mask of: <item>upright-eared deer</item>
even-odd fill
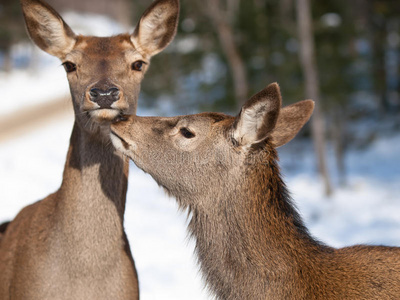
[[[76,35],[55,10],[46,3],[39,0],[21,0],[22,8],[30,37],[41,49],[61,60],[67,73],[75,115],[75,121],[60,189],[46,198],[23,209],[7,227],[2,237],[0,245],[0,299],[139,299],[137,274],[123,226],[129,164],[128,159],[117,153],[110,144],[110,123],[116,116],[135,114],[140,85],[149,64],[150,58],[165,48],[172,40],[176,32],[179,10],[179,0],[158,0],[153,2],[141,18],[133,33],[107,37],[97,37]]]
[[[237,117],[216,113],[206,113],[168,118],[130,116],[128,120],[111,125],[111,138],[115,147],[134,161],[136,165],[148,173],[170,194],[175,196],[180,207],[187,208],[190,214],[189,232],[196,242],[196,252],[206,283],[213,294],[219,299],[318,299],[322,300],[365,299],[400,299],[400,248],[377,246],[355,246],[337,249],[321,244],[310,235],[294,206],[280,174],[276,148],[290,141],[310,118],[314,105],[310,99],[281,108],[281,96],[278,84],[272,84],[246,102]]]

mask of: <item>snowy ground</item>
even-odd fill
[[[346,158],[346,164],[348,168],[348,184],[342,188],[336,185],[334,196],[328,199],[321,197],[322,185],[314,171],[314,158],[312,152],[311,144],[304,145],[305,142],[288,144],[285,152],[281,153],[281,159],[288,186],[296,203],[308,226],[315,237],[333,246],[340,247],[358,243],[379,245],[380,244],[400,246],[400,134],[379,139],[368,148],[362,151],[354,150],[348,152]],[[330,170],[334,171],[332,155],[330,155]],[[335,183],[339,180],[333,171],[332,178]],[[298,149],[299,145],[304,149]]]
[[[331,199],[322,198],[322,185],[316,176],[312,148],[309,142],[291,143],[280,151],[282,164],[287,184],[311,232],[319,239],[333,246],[343,246],[358,243],[400,245],[400,134],[379,139],[369,148],[364,151],[351,151],[346,158],[349,169],[349,183],[347,187],[338,188]],[[193,243],[186,238],[186,215],[177,211],[177,207],[173,199],[169,199],[150,177],[132,165],[129,182],[125,221],[125,225],[140,277],[141,299],[207,299],[193,256]],[[0,144],[0,189],[2,193],[0,204],[0,222],[12,219],[22,207],[46,196],[59,187],[73,120],[71,115],[66,114],[38,130],[8,140]],[[16,112],[22,107],[62,96],[69,90],[63,69],[58,61],[50,59],[48,63],[43,63],[43,73],[32,75],[17,71],[10,75],[0,74],[0,87],[2,91],[2,109],[0,117]],[[84,20],[77,18],[77,24]]]

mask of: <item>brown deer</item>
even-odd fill
[[[23,209],[4,230],[0,246],[0,299],[139,299],[137,274],[123,226],[129,164],[128,159],[115,152],[110,141],[110,123],[116,116],[135,113],[140,86],[152,56],[164,49],[173,38],[176,32],[179,10],[179,0],[158,0],[152,3],[142,16],[134,32],[110,37],[97,37],[76,35],[53,8],[39,0],[21,0],[22,8],[30,37],[41,49],[61,60],[67,73],[75,115],[75,120],[60,189],[46,198]]]
[[[190,216],[189,231],[196,243],[196,251],[202,272],[209,288],[218,299],[339,299],[400,299],[400,248],[377,246],[355,246],[337,249],[326,246],[314,239],[309,233],[294,206],[280,174],[276,148],[289,142],[309,119],[315,105],[310,99],[281,108],[281,96],[278,84],[272,84],[246,102],[237,117],[216,113],[206,113],[168,118],[146,117],[132,117],[110,126],[113,145],[130,158],[142,169],[149,174],[170,194],[175,196],[180,207],[187,208]]]

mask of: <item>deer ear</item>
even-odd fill
[[[266,88],[249,99],[243,106],[233,125],[233,138],[241,145],[251,145],[260,142],[268,136],[274,128],[277,121],[281,105],[281,96],[279,87],[277,83],[274,83],[267,86]]]
[[[158,53],[168,46],[168,45],[173,39],[176,33],[177,29],[179,14],[179,0],[157,0],[145,11],[136,27],[131,39],[137,50],[146,54],[152,56]]]
[[[288,106],[281,109],[275,128],[271,134],[272,141],[277,148],[287,143],[295,137],[300,130],[307,122],[310,118],[314,109],[314,101],[310,100],[304,100]]]
[[[46,52],[61,59],[63,59],[67,53],[71,51],[76,42],[74,33],[57,12],[50,6],[46,3],[39,0],[22,0],[21,3],[24,16],[28,33],[36,45]]]

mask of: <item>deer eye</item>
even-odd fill
[[[188,130],[188,129],[184,127],[180,129],[180,133],[183,134],[181,135],[188,139],[195,137],[195,134]]]
[[[75,64],[68,61],[66,62],[64,62],[63,65],[67,73],[70,73],[76,71],[76,66]]]
[[[137,71],[142,71],[143,65],[144,63],[145,65],[145,62],[138,60],[140,61],[134,61],[136,62],[132,63],[131,68],[132,70]]]

